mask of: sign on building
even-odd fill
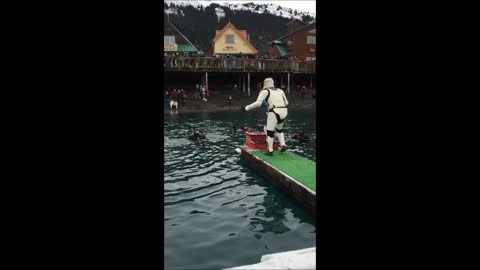
[[[164,44],[164,51],[177,51],[178,49],[178,48],[177,44]]]

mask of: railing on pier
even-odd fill
[[[316,73],[316,62],[298,62],[294,60],[261,59],[250,59],[228,58],[200,57],[179,57],[164,57],[164,66],[165,70],[172,71],[176,70],[183,71],[205,71],[228,72],[287,72],[311,74]]]

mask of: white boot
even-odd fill
[[[267,136],[267,139],[266,139],[268,147],[268,153],[271,153],[273,154],[273,137],[271,137]],[[270,155],[272,154],[268,154]]]
[[[277,133],[278,141],[279,139],[280,146],[285,146],[285,140],[283,132],[281,133]]]
[[[286,151],[286,147],[285,140],[283,132],[281,133],[277,133],[277,135],[281,148],[280,152],[284,152]]]

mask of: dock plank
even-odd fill
[[[283,153],[276,150],[273,157],[267,156],[260,150],[255,151],[245,146],[239,146],[237,151],[250,167],[272,184],[290,196],[311,213],[315,216],[316,206],[316,181],[315,162],[309,160],[287,151]]]
[[[307,159],[288,151],[283,153],[278,151],[274,151],[274,156],[268,156],[264,154],[264,151],[251,151],[251,154],[255,156],[276,168],[286,174],[298,181],[316,193],[316,166],[315,162]]]

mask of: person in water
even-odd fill
[[[200,135],[199,130],[197,127],[194,131],[193,138],[195,140],[200,140]]]
[[[299,129],[297,132],[297,134],[295,134],[292,138],[297,140],[301,142],[307,142],[311,140],[310,136],[306,134],[305,133],[303,129]]]
[[[190,138],[194,141],[198,141],[202,140],[206,138],[205,135],[201,134],[200,133],[199,129],[197,128],[194,129],[194,133]]]
[[[255,130],[255,129],[247,127],[247,126],[242,127],[238,129],[234,126],[234,128],[233,128],[235,132],[243,133],[248,132],[254,132]]]
[[[272,78],[266,78],[264,81],[264,86],[258,96],[256,101],[251,104],[241,108],[242,111],[248,111],[260,107],[265,100],[268,109],[266,131],[268,148],[266,154],[266,155],[273,156],[273,138],[276,130],[281,149],[281,152],[286,152],[286,147],[285,140],[282,128],[287,117],[288,113],[287,107],[288,105],[288,101],[283,90],[274,87],[274,82]]]

